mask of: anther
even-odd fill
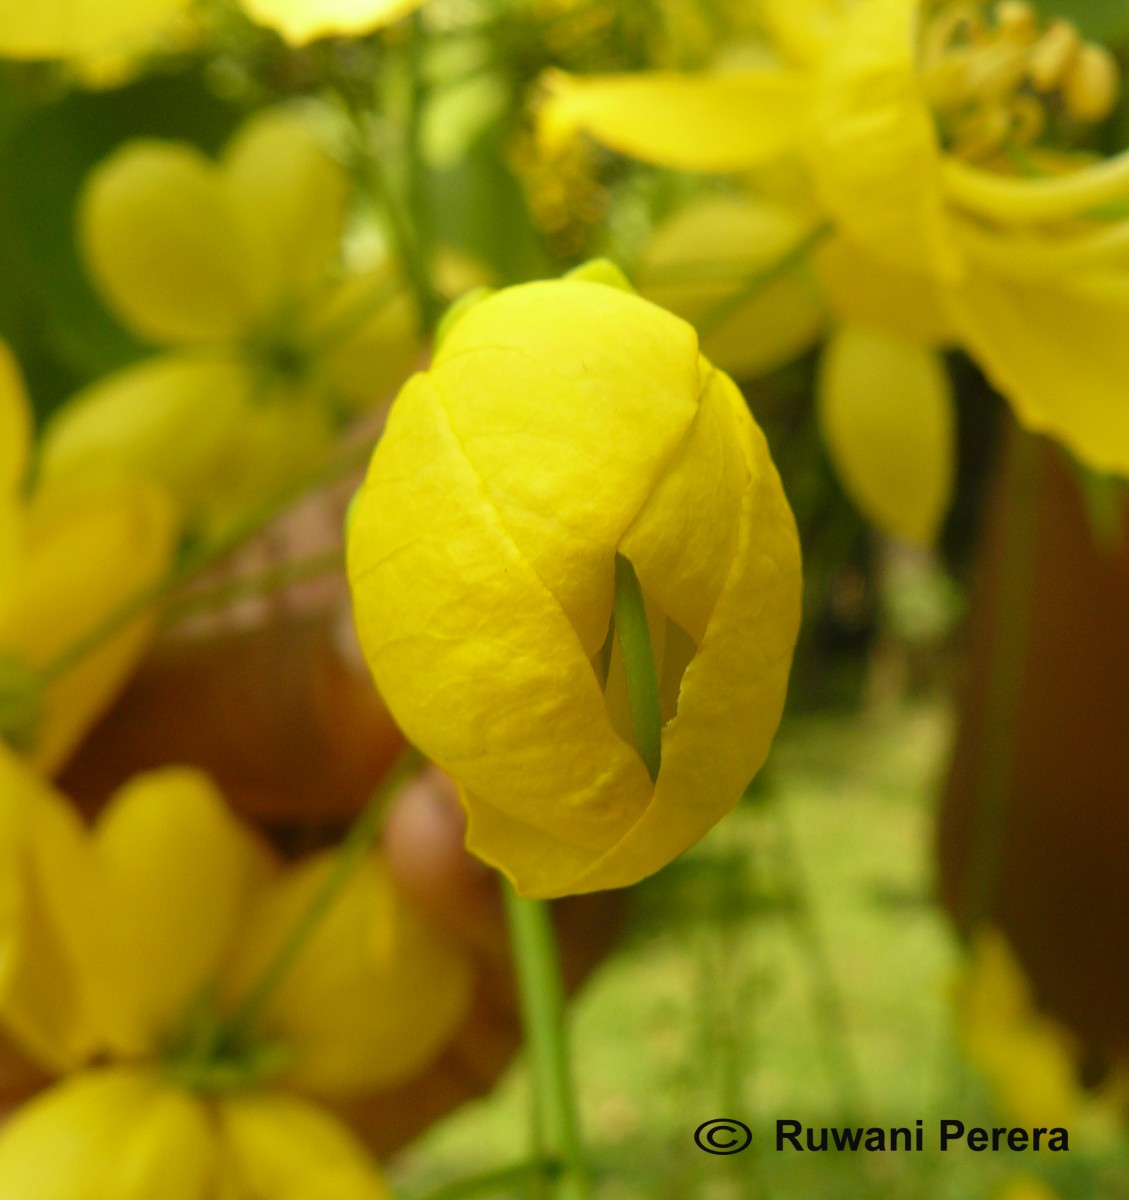
[[[1060,85],[1082,47],[1082,41],[1076,29],[1067,22],[1058,19],[1049,25],[1032,50],[1028,65],[1028,77],[1035,88],[1043,92],[1052,91]]]
[[[1107,49],[1094,43],[1087,43],[1082,46],[1070,67],[1062,84],[1063,98],[1068,112],[1078,120],[1092,122],[1102,120],[1113,110],[1119,92],[1119,72],[1117,62]]]

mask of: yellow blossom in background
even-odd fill
[[[291,44],[301,45],[320,37],[363,34],[399,20],[419,7],[424,0],[240,0],[243,9],[255,21],[277,31]]]
[[[469,819],[468,846],[508,875],[523,894],[545,896],[627,885],[660,868],[704,834],[736,801],[765,758],[780,715],[799,615],[800,565],[795,526],[761,433],[734,384],[701,357],[692,327],[629,291],[581,277],[509,288],[464,309],[450,322],[430,370],[412,377],[396,401],[352,517],[348,541],[349,574],[362,646],[379,689],[406,735],[458,780]],[[618,638],[608,647],[617,553],[634,566],[647,604],[663,708],[662,761],[654,784],[633,742]]]
[[[786,272],[727,314],[722,307],[744,281],[771,267],[799,242],[811,228],[811,216],[796,208],[751,195],[710,197],[683,208],[659,227],[645,249],[636,272],[641,294],[696,325],[723,312],[712,328],[702,332],[702,351],[721,369],[740,378],[757,376],[793,359],[816,344],[826,321],[826,310],[813,274],[803,263]]]
[[[63,478],[39,483],[27,496],[24,482],[31,453],[31,412],[19,371],[8,349],[0,343],[0,741],[8,740],[42,770],[57,769],[111,699],[140,655],[153,628],[153,617],[142,615],[124,624],[44,686],[38,676],[168,571],[179,534],[173,507],[165,493],[154,484],[133,478],[111,459],[96,482]]]
[[[1042,148],[1060,136],[1052,122],[1059,111],[1077,123],[1101,119],[1116,98],[1117,71],[1107,51],[1085,43],[1063,23],[1043,27],[1027,5],[1009,5],[996,20],[979,4],[923,4],[916,0],[861,0],[853,4],[814,0],[773,0],[764,7],[779,50],[777,62],[751,70],[713,74],[551,78],[542,126],[556,140],[580,129],[623,153],[686,170],[745,171],[790,156],[802,162],[834,233],[827,247],[859,264],[859,283],[872,313],[895,313],[895,326],[942,327],[986,369],[1028,427],[1054,435],[1097,470],[1129,472],[1129,410],[1122,395],[1129,354],[1123,332],[1129,316],[1129,277],[1125,270],[1126,223],[1115,207],[1129,197],[1129,154],[1096,163],[1089,155]],[[937,423],[931,415],[915,436],[923,439]],[[896,508],[903,498],[892,494],[881,507]],[[865,262],[874,262],[875,280],[868,280]]]
[[[29,4],[24,0],[0,0],[0,57],[25,59],[92,58],[140,48],[189,9],[194,0],[49,0]]]
[[[469,996],[469,968],[403,902],[380,858],[371,854],[352,877],[252,1027],[224,1039],[225,1023],[291,931],[332,862],[328,854],[285,868],[230,814],[205,776],[183,768],[142,775],[118,793],[91,832],[83,830],[63,799],[0,757],[0,846],[7,889],[0,911],[0,1026],[28,1058],[61,1079],[19,1110],[0,1130],[1,1200],[123,1200],[150,1196],[250,1200],[262,1196],[383,1200],[388,1194],[372,1161],[353,1134],[319,1103],[364,1095],[409,1077],[431,1060],[462,1018]]]
[[[142,336],[171,349],[98,381],[62,407],[45,431],[40,470],[47,481],[100,474],[109,460],[153,476],[172,492],[193,522],[213,527],[273,493],[327,450],[345,416],[379,401],[404,377],[416,352],[413,313],[392,271],[383,266],[352,277],[343,276],[337,260],[349,201],[347,173],[324,150],[307,123],[293,111],[277,108],[256,114],[240,129],[217,165],[188,145],[150,140],[128,142],[94,172],[81,197],[80,240],[90,271],[115,313]]]
[[[1038,1180],[1030,1177],[1022,1177],[1008,1183],[994,1194],[994,1200],[1060,1200],[1060,1194]]]
[[[1022,1125],[1071,1128],[1083,1100],[1077,1079],[1074,1049],[1065,1030],[1037,1011],[1025,976],[1004,936],[994,929],[982,929],[973,940],[970,964],[954,989],[958,1031],[968,1058],[984,1073],[1004,1114]]]

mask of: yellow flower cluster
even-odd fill
[[[45,432],[40,469],[45,480],[86,477],[128,463],[133,472],[155,478],[177,499],[187,522],[213,532],[280,488],[330,449],[343,417],[383,399],[407,372],[414,354],[414,312],[386,265],[346,277],[337,265],[349,202],[348,177],[300,114],[284,108],[264,110],[244,123],[217,165],[187,145],[149,140],[127,143],[93,172],[80,199],[80,241],[94,279],[122,322],[170,350],[100,379],[61,408]]]
[[[801,166],[806,182],[797,211],[825,239],[815,258],[832,314],[845,326],[832,340],[823,365],[821,415],[829,446],[860,505],[885,527],[922,541],[934,535],[951,487],[952,421],[948,392],[931,346],[958,344],[971,353],[1008,397],[1023,424],[1056,437],[1099,471],[1129,472],[1129,415],[1121,394],[1127,363],[1123,331],[1129,310],[1124,264],[1125,222],[1116,209],[1129,195],[1129,157],[1099,160],[1069,148],[1072,131],[1109,113],[1118,87],[1112,58],[1061,21],[1042,26],[1028,4],[928,3],[921,0],[767,0],[763,8],[773,56],[757,68],[710,74],[551,78],[543,126],[555,140],[581,129],[622,153],[686,170],[759,172],[786,159]]]
[[[19,0],[0,0],[0,57],[27,59],[98,59],[145,51],[193,15],[194,0],[56,0],[31,5]],[[253,21],[274,30],[290,43],[298,46],[324,36],[359,34],[396,21],[414,10],[422,0],[242,0],[242,8]]]
[[[0,1093],[45,1076],[63,1077],[8,1119],[0,1133],[0,1199],[169,1196],[187,1199],[330,1196],[354,1200],[383,1200],[388,1194],[375,1167],[355,1136],[322,1104],[359,1097],[413,1075],[434,1056],[463,1016],[469,994],[469,968],[401,899],[380,859],[371,854],[354,875],[249,1030],[232,1021],[334,867],[330,852],[288,868],[232,816],[208,779],[193,770],[173,768],[139,777],[114,797],[92,830],[86,831],[63,798],[0,750],[0,876],[4,888],[0,940]]]

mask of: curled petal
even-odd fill
[[[920,544],[931,544],[949,504],[953,485],[955,425],[950,381],[937,354],[928,347],[893,337],[883,331],[861,326],[841,328],[825,348],[818,386],[819,420],[824,439],[844,487],[864,514],[884,531]]]

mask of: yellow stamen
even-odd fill
[[[1059,176],[1035,179],[997,175],[946,155],[942,165],[942,179],[950,198],[971,213],[992,220],[1033,224],[1066,219],[1113,202],[1129,200],[1129,152],[1124,152],[1112,158]]]
[[[1092,122],[1102,120],[1110,114],[1116,102],[1119,89],[1119,70],[1116,60],[1106,48],[1092,43],[1088,43],[1081,48],[1063,82],[1063,94],[1068,112],[1078,120]]]
[[[971,255],[984,264],[1010,274],[1061,276],[1065,269],[1115,266],[1129,254],[1129,219],[1062,238],[1052,239],[1037,235],[1002,235],[990,232],[967,221],[955,222],[953,228],[958,238]]]
[[[1028,67],[1028,77],[1037,91],[1048,92],[1054,90],[1061,84],[1082,46],[1081,38],[1075,28],[1065,21],[1057,20],[1050,24],[1036,45],[1030,57]]]

